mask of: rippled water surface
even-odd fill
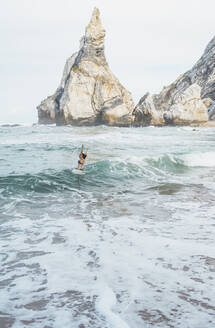
[[[146,327],[215,328],[215,206],[215,130],[211,128],[109,128],[104,126],[87,128],[44,126],[27,127],[23,126],[6,127],[0,126],[0,320],[0,327],[27,328],[142,328]],[[82,143],[89,148],[88,158],[84,169],[85,175],[76,175],[72,171],[77,165],[79,151]]]

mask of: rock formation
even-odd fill
[[[164,112],[163,117],[166,123],[175,124],[190,124],[208,121],[208,110],[201,98],[201,88],[198,84],[194,83],[186,89],[180,93],[175,95],[172,105],[169,108],[169,110]]]
[[[143,97],[140,100],[133,112],[135,125],[142,125],[185,124],[194,124],[208,121],[208,119],[215,119],[215,36],[207,46],[203,55],[191,70],[178,77],[178,79],[170,85],[166,87],[157,95],[151,95],[148,93]]]
[[[131,95],[120,83],[110,70],[105,57],[104,50],[104,42],[105,32],[102,27],[101,21],[99,15],[99,11],[96,7],[93,12],[92,17],[89,24],[86,28],[85,34],[81,41],[80,50],[69,58],[66,63],[60,85],[54,94],[46,99],[37,107],[38,111],[39,123],[46,124],[46,123],[69,124],[84,125],[99,124],[103,124],[123,126],[129,126],[132,122],[132,112],[134,107]]]

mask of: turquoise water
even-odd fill
[[[70,328],[155,327],[178,327],[213,328],[215,323],[214,288],[215,256],[214,248],[215,236],[215,152],[214,147],[215,137],[214,128],[113,128],[102,126],[97,127],[13,126],[0,126],[0,262],[1,277],[0,286],[1,303],[0,310],[0,327]],[[77,167],[78,156],[82,143],[90,149],[84,169],[85,175],[80,176],[71,171]]]

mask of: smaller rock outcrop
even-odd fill
[[[203,123],[208,121],[208,119],[215,119],[215,105],[213,105],[215,101],[215,36],[207,46],[203,55],[191,70],[179,76],[173,83],[166,87],[157,95],[152,95],[146,94],[139,102],[133,112],[135,125],[143,125],[182,124],[188,124]]]
[[[182,125],[186,125],[205,122],[208,121],[208,112],[207,108],[201,98],[201,87],[194,83],[183,92],[175,95],[173,100],[173,104],[170,106],[169,110],[164,112],[163,117],[166,124]]]
[[[133,126],[139,126],[139,125],[143,126],[154,125],[158,126],[164,124],[163,112],[159,110],[156,109],[154,104],[153,97],[148,93],[146,93],[140,100],[133,112],[134,120]]]
[[[105,57],[104,50],[104,42],[105,32],[101,23],[99,10],[95,7],[90,22],[86,28],[84,37],[81,39],[79,52],[76,53],[67,60],[60,85],[53,96],[48,97],[37,107],[38,111],[39,123],[45,124],[48,123],[84,125],[105,124],[109,125],[126,126],[130,125],[133,120],[132,112],[134,107],[133,101],[131,95],[120,83],[110,70]]]

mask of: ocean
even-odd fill
[[[213,128],[172,127],[121,128],[102,126],[92,127],[20,126],[0,125],[0,328],[143,328],[148,327],[215,328],[215,205],[215,134]],[[78,157],[82,144],[89,149],[83,175],[76,175],[71,171],[77,167]]]

